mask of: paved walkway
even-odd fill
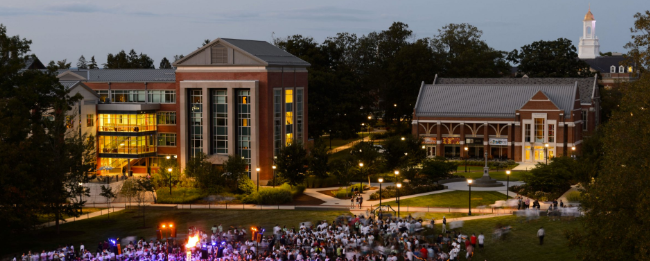
[[[525,162],[518,163],[520,164],[511,170],[516,171],[528,171],[535,168],[536,163],[532,163],[528,162],[524,163]]]
[[[328,150],[330,151],[328,152],[332,154],[346,149],[348,149],[352,147],[356,144],[362,141],[370,141],[370,137],[369,136],[363,137],[365,138],[355,140],[347,144]]]
[[[63,224],[76,221],[83,220],[100,216],[109,214],[110,213],[118,212],[124,210],[124,208],[110,208],[82,215],[80,217],[76,217],[65,219],[65,221],[60,221],[59,224]],[[41,228],[55,226],[56,222],[55,221],[51,221],[51,222],[44,223],[37,226],[36,228]]]

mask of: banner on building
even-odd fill
[[[503,138],[490,138],[489,141],[489,145],[503,146],[507,146],[508,144],[508,140]]]
[[[443,144],[460,144],[460,138],[458,137],[443,137]]]
[[[436,144],[436,137],[423,137],[423,144]]]
[[[483,138],[466,138],[465,140],[465,144],[469,144],[467,145],[474,144],[478,144],[483,145]]]

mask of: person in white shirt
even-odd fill
[[[480,235],[478,237],[478,242],[479,248],[483,248],[484,246],[484,238],[485,238],[483,234],[481,232]]]
[[[544,227],[540,227],[540,228],[537,233],[537,235],[539,238],[540,245],[543,245],[544,235],[545,237],[545,232],[543,228]]]

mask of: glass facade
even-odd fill
[[[274,107],[273,105],[274,111],[274,155],[278,155],[282,147],[282,89],[275,89],[274,92]]]
[[[285,89],[285,145],[289,145],[293,142],[294,136],[293,126],[294,120],[293,115],[294,117],[293,102],[293,90],[291,89]]]
[[[156,114],[152,113],[130,114],[109,114],[103,113],[98,116],[99,123],[99,127],[98,131],[103,132],[135,132],[156,131],[157,128],[156,123]]]
[[[107,90],[98,90],[96,91],[100,98],[100,102],[103,103],[107,102],[107,101],[109,97],[109,91]]]
[[[171,147],[176,146],[176,134],[174,133],[159,133],[158,136],[158,141],[157,145],[160,146],[167,146]]]
[[[176,101],[176,91],[174,90],[149,90],[148,93],[148,102],[153,103],[175,103]]]
[[[157,115],[157,124],[160,125],[176,125],[176,112],[158,112]]]
[[[545,127],[544,120],[543,118],[536,118],[534,119],[535,129],[534,134],[535,142],[542,143],[544,142],[544,131]]]
[[[98,135],[99,151],[100,154],[129,154],[133,155],[151,153],[155,153],[156,151],[155,135],[131,136],[110,136],[100,135],[99,137]]]
[[[250,164],[251,162],[251,119],[250,90],[237,90],[237,105],[236,103],[237,111],[237,154],[239,155],[248,162],[246,170],[250,178],[251,168]]]
[[[112,90],[110,91],[111,95],[111,102],[120,103],[144,103],[145,101],[145,91],[143,90]]]
[[[212,145],[212,153],[219,154],[228,154],[228,115],[227,90],[212,90],[212,129],[213,134]]]
[[[302,142],[303,136],[303,89],[297,89],[296,92],[296,139],[301,142]]]
[[[190,110],[189,121],[189,156],[192,157],[196,156],[198,153],[203,151],[203,122],[202,115],[203,103],[202,90],[190,90],[189,101]]]

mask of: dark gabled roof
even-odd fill
[[[38,58],[34,55],[29,55],[31,56],[28,56],[25,62],[25,67],[24,65],[23,70],[32,69],[44,69],[46,68]]]
[[[60,81],[60,82],[65,88],[69,90],[78,87],[80,87],[85,89],[94,95],[98,98],[99,98],[99,96],[96,91],[91,89],[91,88],[84,84],[80,81]]]
[[[85,78],[89,82],[175,82],[175,69],[95,69],[91,70],[79,69],[74,69],[70,70],[60,70],[56,72],[60,74],[69,71]]]
[[[577,82],[580,95],[580,102],[583,103],[590,104],[595,97],[596,93],[595,88],[597,88],[597,80],[594,76],[593,78],[436,78],[436,84],[461,84],[484,85],[573,85]]]
[[[447,83],[424,84],[421,88],[415,112],[416,116],[433,117],[466,117],[489,118],[514,118],[516,111],[526,104],[534,95],[541,91],[560,109],[564,111],[566,115],[570,115],[575,103],[575,98],[576,87],[575,82],[571,84],[473,84],[465,83],[461,84]]]
[[[615,56],[600,56],[594,59],[581,59],[589,65],[593,69],[602,73],[610,73],[610,69],[612,65],[616,67],[616,71],[618,72],[618,68],[621,63],[627,59],[619,54]]]
[[[275,46],[265,41],[253,40],[248,40],[225,38],[218,38],[196,50],[179,60],[173,63],[174,66],[178,65],[218,43],[222,43],[249,55],[263,63],[266,63],[267,66],[290,66],[307,67],[311,65],[309,63]]]

